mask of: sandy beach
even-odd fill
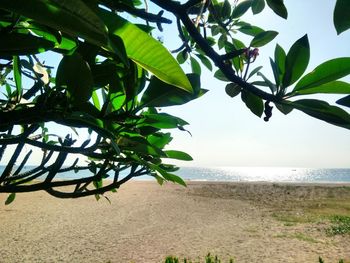
[[[193,260],[202,259],[209,252],[225,260],[233,257],[236,263],[313,262],[317,263],[319,255],[328,263],[336,262],[342,258],[346,262],[350,260],[350,234],[330,236],[326,231],[332,222],[322,218],[334,213],[350,216],[350,185],[306,185],[259,183],[225,183],[189,182],[186,188],[169,183],[161,187],[155,182],[134,181],[126,184],[116,193],[108,193],[111,204],[103,198],[97,202],[94,197],[71,200],[62,200],[54,198],[43,192],[18,194],[15,202],[7,206],[3,205],[7,195],[0,194],[0,263],[15,262],[122,262],[149,263],[164,262],[164,258],[169,255],[175,255],[181,258],[185,256]]]

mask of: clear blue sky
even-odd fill
[[[202,87],[211,90],[206,95],[199,99],[181,107],[163,110],[187,120],[190,124],[189,129],[194,137],[182,132],[176,132],[171,146],[176,149],[184,150],[193,156],[194,162],[182,162],[177,164],[189,166],[276,166],[299,167],[350,167],[350,131],[315,119],[295,110],[286,116],[274,109],[272,119],[267,123],[253,115],[240,100],[239,96],[233,99],[227,96],[224,91],[225,83],[215,80],[212,73],[205,71],[202,75]],[[311,49],[311,58],[307,73],[319,64],[329,59],[350,56],[350,30],[337,37],[333,24],[333,12],[335,1],[299,0],[285,0],[289,15],[288,20],[281,19],[267,7],[262,14],[254,16],[250,13],[242,17],[242,20],[261,27],[266,30],[276,30],[280,33],[273,42],[260,50],[260,56],[255,64],[264,66],[263,71],[268,77],[272,75],[268,59],[272,54],[277,42],[287,51],[294,42],[306,33],[309,37]],[[171,29],[164,36],[165,44],[174,47]],[[328,97],[330,102],[334,102],[336,97]],[[250,44],[248,39],[245,43]],[[350,81],[349,77],[345,80]]]

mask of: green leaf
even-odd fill
[[[276,14],[285,19],[287,19],[288,15],[288,12],[284,4],[284,1],[282,0],[266,0],[267,4]]]
[[[214,77],[222,81],[229,82],[231,81],[224,75],[224,73],[219,69],[215,72]]]
[[[347,96],[342,98],[336,101],[336,103],[343,106],[350,107],[350,95]]]
[[[280,81],[279,75],[279,71],[278,67],[274,61],[270,58],[270,63],[273,73],[275,81],[277,87],[276,88],[280,85],[279,81]]]
[[[279,79],[278,83],[281,83],[283,79],[283,77],[285,73],[285,66],[286,54],[282,47],[277,44],[276,45],[274,55],[274,61],[278,69],[279,75]]]
[[[186,153],[181,151],[172,150],[168,150],[163,152],[167,155],[168,158],[180,160],[187,161],[192,161],[193,159],[190,155]]]
[[[248,25],[250,24],[246,25],[245,25],[239,28],[238,27],[238,31],[247,35],[253,36],[254,37],[259,34],[265,31],[261,28],[256,26]]]
[[[350,74],[350,58],[339,58],[330,60],[325,62],[318,66],[311,72],[304,76],[296,85],[293,91],[306,90],[338,79],[346,76]]]
[[[254,70],[251,71],[247,79],[247,80],[260,71],[263,67],[264,66],[260,66],[256,67]]]
[[[295,90],[290,94],[293,95],[304,95],[320,93],[342,94],[350,94],[350,84],[346,82],[340,81],[331,81],[333,82],[328,82],[319,86],[313,86],[309,88],[303,89]]]
[[[267,86],[269,87],[272,93],[274,93],[278,90],[277,89],[276,85],[271,82],[263,73],[259,72],[258,71],[257,75],[262,77],[263,78],[266,85]]]
[[[150,155],[158,157],[164,157],[165,155],[160,149],[155,146],[150,145],[150,143],[142,137],[138,135],[132,136],[134,135],[128,134],[122,134],[118,139],[118,144],[120,148],[124,151],[131,151],[139,155]]]
[[[195,74],[188,74],[188,79],[189,79],[194,90],[194,93],[192,94],[177,88],[171,85],[167,84],[155,77],[152,77],[149,85],[145,91],[141,99],[140,107],[163,107],[183,104],[200,97],[201,96],[206,93],[206,90],[200,88],[200,79],[199,75]]]
[[[207,68],[211,71],[212,71],[213,67],[211,61],[205,56],[201,54],[195,54]]]
[[[144,114],[143,118],[138,121],[137,126],[138,127],[146,126],[150,126],[161,129],[169,129],[176,128],[180,126],[188,125],[188,123],[180,118],[164,113],[160,113],[156,114]]]
[[[286,115],[290,113],[293,109],[293,108],[290,104],[289,106],[289,101],[286,102],[282,101],[281,103],[275,103],[276,108],[281,112]]]
[[[43,25],[46,25],[66,33],[69,35],[83,38],[96,45],[106,45],[108,39],[106,27],[96,14],[81,0],[70,1],[48,0],[33,0],[29,1],[25,0],[2,0],[0,6],[0,7],[8,10],[12,12],[17,13],[37,21]]]
[[[155,146],[159,148],[159,149],[163,149],[165,146],[166,145],[172,141],[172,138],[170,133],[163,133],[157,132],[159,133],[154,133],[149,135],[147,138],[147,140],[150,144]]]
[[[282,83],[284,88],[285,88],[291,85],[300,78],[305,71],[309,62],[310,54],[310,50],[309,43],[307,35],[305,35],[295,42],[292,46],[287,55],[285,63],[285,72]]]
[[[92,94],[92,98],[94,106],[99,110],[101,109],[99,100],[96,90],[94,90]]]
[[[226,85],[225,90],[226,94],[233,98],[234,97],[238,95],[241,91],[241,87],[238,84],[234,83],[230,83]]]
[[[64,56],[60,62],[57,69],[56,78],[56,85],[62,87],[66,88],[69,96],[73,103],[77,105],[87,101],[91,98],[93,89],[93,78],[92,73],[88,64],[82,57],[79,53],[75,53],[70,56]]]
[[[174,174],[169,173],[165,172],[161,174],[163,175],[162,176],[168,181],[170,181],[186,187],[187,186],[183,179],[180,177]]]
[[[255,95],[248,91],[242,90],[241,93],[241,98],[242,100],[250,110],[253,113],[257,116],[260,117],[262,116],[264,109],[263,100],[259,97]]]
[[[148,166],[153,170],[157,171],[165,180],[180,184],[181,185],[186,186],[186,184],[183,180],[183,179],[176,175],[172,174],[169,173],[158,166],[159,165],[150,164],[148,162]],[[153,176],[155,176],[159,183],[162,184],[163,182],[162,178],[160,176],[160,179],[157,178],[158,175],[157,174],[153,174]]]
[[[169,52],[160,42],[156,40],[136,26],[119,16],[105,10],[100,9],[100,16],[106,24],[110,32],[118,36],[123,40],[128,57],[141,66],[155,75],[164,82],[177,87],[191,93],[193,92],[190,82],[180,66],[175,59]]]
[[[252,40],[250,44],[251,47],[261,47],[272,41],[278,34],[278,32],[274,31],[265,31],[256,35]]]
[[[23,34],[12,32],[13,33],[1,34],[0,49],[0,56],[11,55],[26,55],[40,53],[54,48],[55,43],[39,37],[33,36],[29,34]]]
[[[176,58],[179,63],[180,64],[186,63],[184,62],[187,60],[188,56],[188,52],[185,50],[181,50],[183,51],[179,52]]]
[[[350,5],[348,0],[336,0],[336,5],[334,10],[333,19],[334,25],[336,29],[338,35],[347,30],[350,28],[350,15],[349,17],[350,11]]]
[[[109,38],[110,40],[109,45],[112,49],[118,56],[121,60],[126,66],[129,66],[129,62],[127,57],[127,53],[125,48],[123,40],[118,36],[116,35],[110,34]]]
[[[11,193],[7,198],[5,202],[5,205],[9,205],[10,204],[14,201],[16,197],[16,193]]]
[[[13,67],[15,83],[16,84],[17,96],[20,98],[22,95],[22,76],[20,60],[18,56],[14,56],[13,59]]]
[[[229,18],[231,14],[231,5],[229,1],[230,0],[224,0],[224,1],[221,11],[221,16],[223,20],[225,20]]]
[[[228,34],[225,33],[221,34],[218,40],[218,45],[217,45],[219,49],[220,50],[225,47],[225,45],[227,42],[227,35]]]
[[[254,15],[259,13],[262,12],[265,7],[265,0],[253,0],[252,7],[251,5],[252,11]]]
[[[240,17],[245,14],[250,7],[251,7],[252,3],[252,1],[251,0],[248,0],[244,1],[240,1],[240,2],[233,10],[231,16],[232,19],[235,19]]]
[[[191,64],[192,73],[194,73],[200,75],[201,75],[201,69],[200,65],[197,60],[193,57],[190,58]]]
[[[335,106],[330,105],[326,102],[318,100],[312,99],[306,99],[290,102],[291,106],[311,116],[329,123],[335,125],[348,129],[350,129],[350,116],[347,112],[340,108]]]

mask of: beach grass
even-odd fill
[[[274,211],[271,216],[278,221],[282,222],[284,226],[294,226],[300,224],[314,224],[323,223],[329,225],[325,230],[328,235],[342,235],[350,233],[350,198],[341,198],[331,195],[327,195],[327,197],[317,200],[307,200],[292,202],[287,201],[282,204],[274,204]]]

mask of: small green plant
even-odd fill
[[[337,215],[332,217],[331,222],[334,224],[329,228],[327,230],[327,234],[332,235],[340,235],[349,234],[350,232],[350,217],[348,216],[343,216]]]
[[[209,252],[205,258],[205,260],[203,263],[220,263],[222,262],[217,255],[213,256],[212,256]],[[165,258],[165,263],[180,263],[181,261],[177,258],[179,257],[169,256]],[[184,263],[200,263],[202,262],[198,261],[194,262],[186,258],[184,258],[182,262]],[[234,263],[234,259],[233,261],[232,257],[229,261],[229,263]]]

